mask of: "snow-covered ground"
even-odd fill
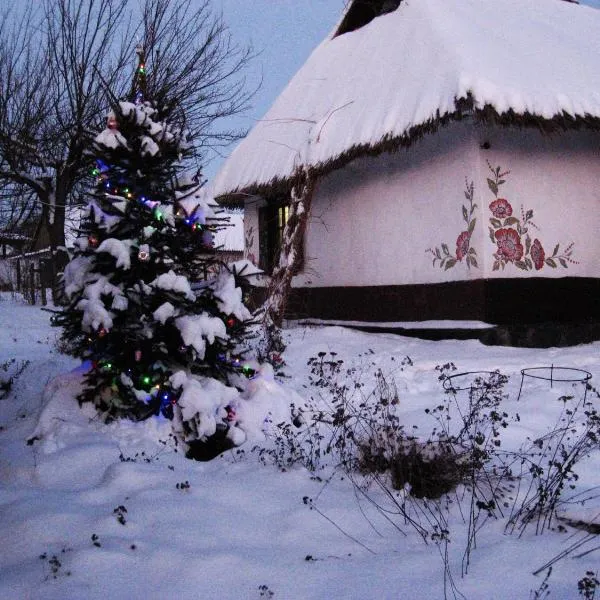
[[[101,424],[90,407],[79,408],[75,400],[80,375],[77,362],[57,352],[48,314],[5,295],[0,301],[0,380],[26,361],[30,361],[6,398],[0,401],[0,598],[5,599],[280,599],[429,599],[461,597],[472,599],[530,599],[539,590],[547,570],[532,574],[562,553],[548,581],[550,599],[580,598],[577,582],[600,565],[599,537],[568,526],[535,535],[535,526],[511,535],[505,530],[508,516],[487,519],[478,533],[466,576],[461,574],[468,533],[464,490],[450,496],[452,505],[438,513],[448,520],[450,544],[423,541],[414,528],[394,514],[378,511],[374,505],[387,499],[373,486],[363,493],[325,456],[322,469],[313,474],[299,465],[283,471],[247,444],[206,464],[189,460],[173,449],[169,420],[157,419],[140,424],[125,423]],[[520,369],[550,365],[589,370],[594,385],[600,377],[600,343],[547,350],[486,347],[476,341],[424,341],[386,334],[367,334],[338,327],[296,328],[289,331],[285,386],[307,399],[318,398],[319,389],[309,385],[308,359],[323,351],[352,371],[348,381],[365,384],[357,393],[369,394],[378,367],[399,391],[398,416],[407,430],[417,425],[422,433],[435,424],[425,412],[445,398],[435,367],[453,361],[459,372],[500,370],[509,377],[502,409],[521,418],[502,431],[502,447],[514,448],[553,429],[563,404],[557,397],[570,393],[577,402],[584,385],[525,378],[519,402]],[[600,495],[600,452],[579,463],[577,487],[563,491],[562,513],[592,522],[600,507],[597,497],[582,505],[574,500]],[[406,496],[392,490],[396,504]],[[423,526],[432,512],[421,511]],[[446,550],[449,577],[445,578],[444,557]],[[14,358],[16,362],[2,370],[2,364]],[[587,396],[600,406],[592,391]],[[459,388],[468,378],[457,378]],[[40,438],[28,445],[35,432]]]

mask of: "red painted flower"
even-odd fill
[[[470,233],[467,231],[463,231],[458,237],[456,243],[456,256],[457,260],[461,261],[467,254],[469,250],[470,244]]]
[[[539,240],[536,238],[533,243],[531,247],[530,253],[536,270],[540,270],[544,266],[545,256],[545,252]]]
[[[504,228],[496,231],[495,236],[497,243],[499,259],[500,258],[507,261],[518,261],[522,258],[524,249],[523,248],[520,237],[516,230],[511,228]]]
[[[512,215],[513,211],[511,204],[507,200],[502,198],[498,198],[491,203],[489,207],[494,217],[501,219],[509,217]]]

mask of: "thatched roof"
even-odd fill
[[[300,164],[321,173],[338,167],[357,156],[398,148],[452,120],[466,116],[547,129],[588,127],[600,129],[600,10],[559,0],[403,0],[397,9],[379,16],[360,28],[336,36],[337,28],[318,46],[259,123],[237,147],[214,180],[214,195],[259,191],[278,184],[285,186]]]

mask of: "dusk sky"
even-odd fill
[[[253,101],[253,107],[245,116],[236,121],[240,127],[250,128],[254,122],[262,117],[291,78],[302,65],[312,51],[336,25],[348,0],[212,0],[215,11],[222,11],[224,21],[229,27],[235,40],[240,44],[251,43],[258,55],[247,75],[249,87],[256,87],[262,78],[262,84]],[[216,158],[204,168],[204,174],[210,181],[219,169],[223,159]],[[600,0],[581,0],[580,4],[586,4],[600,9]]]
[[[240,127],[251,128],[256,119],[261,118],[294,74],[303,64],[311,52],[331,31],[341,16],[346,0],[212,0],[214,10],[223,12],[223,19],[230,29],[234,40],[241,45],[251,43],[257,55],[247,75],[248,88],[257,87],[262,79],[262,84],[252,102],[252,109],[235,123]],[[217,158],[204,168],[204,175],[211,181],[223,160]]]

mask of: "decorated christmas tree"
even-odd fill
[[[235,429],[237,389],[230,383],[253,371],[237,353],[252,316],[244,305],[237,271],[217,262],[212,246],[214,231],[226,225],[217,205],[206,195],[198,178],[186,175],[184,162],[193,152],[192,142],[187,138],[182,115],[178,113],[176,101],[160,107],[146,97],[146,71],[141,51],[130,101],[115,101],[104,129],[94,140],[92,151],[94,180],[86,213],[71,261],[65,269],[64,282],[69,304],[53,318],[55,323],[63,327],[63,347],[89,364],[79,402],[92,402],[106,419],[124,417],[140,421],[157,414],[172,419],[183,441],[206,440],[220,428]]]

